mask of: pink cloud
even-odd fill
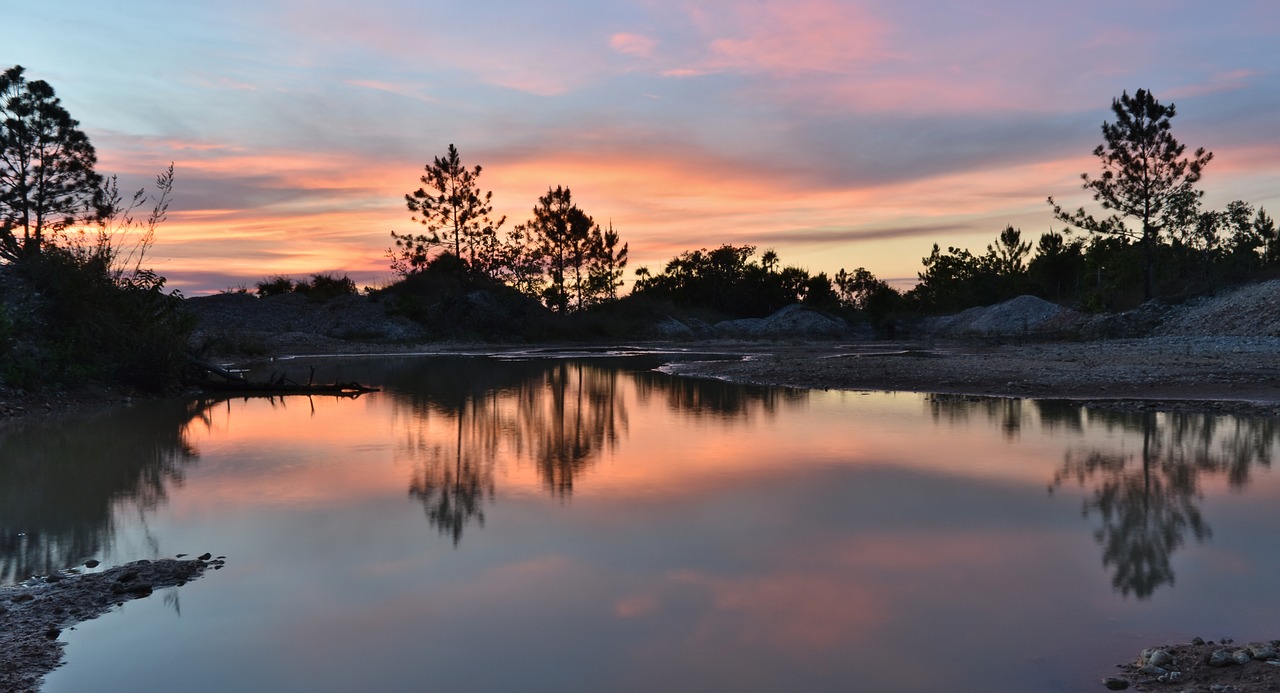
[[[689,16],[707,42],[702,56],[692,64],[671,69],[666,73],[680,75],[711,71],[736,71],[787,75],[807,71],[830,72],[850,72],[884,55],[880,39],[884,35],[885,25],[862,8],[832,0],[766,1],[751,3],[712,0],[699,3],[688,9]]]
[[[654,38],[644,35],[629,33],[616,33],[610,39],[610,47],[622,54],[645,58],[652,57],[657,42]]]
[[[1210,76],[1207,81],[1195,84],[1188,84],[1165,90],[1157,96],[1163,101],[1175,99],[1198,97],[1217,93],[1240,90],[1250,87],[1256,78],[1264,76],[1260,71],[1242,69],[1216,73]]]

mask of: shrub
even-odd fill
[[[295,290],[295,283],[291,278],[282,276],[276,276],[256,283],[256,289],[259,297],[265,297],[286,294]]]

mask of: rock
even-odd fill
[[[1126,690],[1129,686],[1129,682],[1124,679],[1116,677],[1108,677],[1103,680],[1103,685],[1110,690]]]
[[[1149,676],[1156,677],[1164,676],[1169,673],[1167,669],[1151,664],[1146,664],[1139,669],[1139,673]]]
[[[1231,658],[1237,663],[1242,665],[1248,663],[1251,659],[1249,653],[1243,649],[1238,649],[1231,653]]]
[[[1275,659],[1279,656],[1275,647],[1269,643],[1251,643],[1245,648],[1248,652],[1252,659],[1261,660],[1268,660]]]
[[[198,560],[205,561],[209,560],[212,556],[212,554],[207,552],[198,557]]]
[[[60,573],[54,572],[45,577],[45,581],[48,583],[55,583],[60,581],[64,579]]]
[[[91,569],[95,568],[100,565],[100,561],[95,559],[91,559],[83,563],[84,567]]]
[[[1227,651],[1222,649],[1218,649],[1211,653],[1206,663],[1212,667],[1226,667],[1236,662]]]
[[[1205,644],[1204,639],[1198,636],[1192,639],[1191,644],[1199,646]]]
[[[1157,648],[1150,648],[1142,650],[1139,660],[1139,665],[1150,665],[1162,668],[1167,668],[1174,663],[1174,659],[1172,655],[1165,650]]]

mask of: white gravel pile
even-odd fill
[[[1280,336],[1280,279],[1251,285],[1214,296],[1201,298],[1171,309],[1160,325],[1153,330],[1153,334],[1161,336],[1244,336],[1249,337]]]
[[[1024,295],[993,306],[972,308],[955,315],[931,319],[925,322],[925,330],[935,335],[956,337],[969,336],[1015,336],[1042,332],[1050,325],[1056,326],[1061,323],[1064,315],[1072,311],[1034,296]]]

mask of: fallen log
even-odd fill
[[[379,388],[366,386],[354,381],[325,384],[314,383],[315,367],[311,368],[310,376],[306,384],[300,383],[288,378],[282,373],[275,373],[265,382],[250,381],[241,374],[229,371],[216,365],[194,359],[189,359],[189,365],[194,369],[206,375],[213,375],[223,378],[221,382],[206,377],[191,383],[206,391],[237,395],[302,395],[313,394],[351,396],[380,391]]]

